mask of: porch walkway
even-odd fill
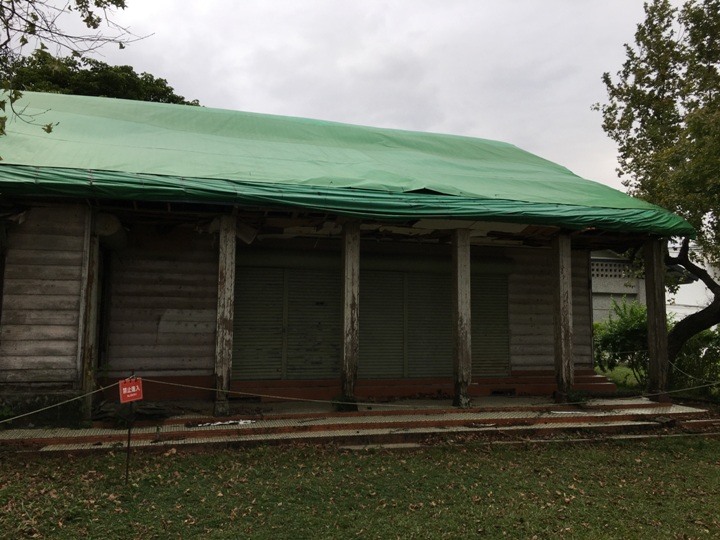
[[[362,406],[358,412],[334,412],[329,404],[299,402],[234,404],[235,409],[241,407],[245,410],[230,417],[218,418],[196,414],[176,416],[157,421],[137,422],[132,431],[132,447],[163,450],[171,447],[214,444],[241,446],[293,442],[362,445],[417,442],[455,436],[484,436],[490,439],[532,435],[537,438],[560,432],[587,434],[591,432],[631,432],[660,430],[679,425],[686,430],[709,429],[720,431],[720,418],[709,416],[705,410],[676,404],[659,404],[643,398],[625,398],[597,399],[574,405],[559,405],[542,398],[511,398],[493,397],[475,399],[473,408],[464,410],[452,408],[449,401],[433,400],[410,400],[392,404],[377,404]],[[127,444],[127,428],[96,427],[88,429],[11,429],[0,432],[0,450],[55,452],[69,452],[119,449]]]

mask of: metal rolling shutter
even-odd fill
[[[509,346],[508,293],[508,282],[507,275],[501,274],[472,275],[471,309],[473,376],[508,375],[510,370]]]
[[[357,376],[361,378],[401,378],[405,375],[405,330],[404,273],[397,272],[368,270],[360,273],[360,356]]]
[[[452,337],[450,276],[446,274],[426,273],[407,273],[407,333],[408,377],[443,377],[452,376],[453,371],[452,358]]]
[[[288,274],[287,303],[288,307],[287,326],[287,357],[285,376],[289,379],[315,379],[339,377],[340,371],[342,325],[341,274],[336,271],[308,270],[292,268],[287,270]]]
[[[233,379],[314,379],[338,377],[340,372],[342,310],[340,274],[336,271],[314,270],[299,268],[246,267],[238,266],[236,270],[236,288],[233,351]]]
[[[237,267],[236,272],[232,377],[240,379],[281,379],[283,368],[283,324],[285,289],[285,270],[280,268],[257,268]]]

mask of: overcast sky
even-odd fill
[[[205,106],[313,118],[386,127],[457,134],[506,141],[570,168],[578,174],[623,189],[615,173],[616,149],[601,129],[601,115],[590,107],[607,96],[600,77],[604,71],[617,72],[624,59],[623,43],[632,42],[636,25],[643,20],[642,0],[232,0],[204,0],[197,2],[170,0],[127,0],[128,8],[114,19],[138,35],[152,35],[121,51],[110,47],[102,51],[104,62],[127,65],[166,79],[176,92]]]

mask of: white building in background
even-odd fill
[[[629,302],[636,301],[644,304],[646,297],[645,292],[644,279],[629,276],[629,262],[627,258],[609,250],[592,252],[591,259],[592,295],[593,313],[593,322],[599,322],[607,319],[612,312],[613,300],[620,303],[624,297]]]
[[[592,252],[591,265],[593,308],[593,322],[599,322],[608,318],[612,310],[612,300],[619,302],[624,298],[628,301],[636,301],[644,304],[646,300],[644,279],[630,276],[628,270],[629,260],[623,256],[608,250]],[[712,300],[712,295],[700,280],[681,285],[676,294],[666,293],[667,312],[678,320],[707,306]]]

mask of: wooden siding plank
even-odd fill
[[[50,279],[59,280],[72,280],[79,281],[82,273],[80,266],[75,266],[32,264],[14,264],[6,269],[5,276],[5,280],[14,279],[27,279],[30,275],[35,280],[46,280]]]
[[[76,338],[73,340],[24,341],[8,341],[0,344],[0,356],[48,356],[53,355],[64,356],[77,354],[77,343]]]
[[[157,358],[177,359],[177,370],[170,361],[163,363],[161,369],[155,369],[155,374],[170,375],[192,371],[208,374],[214,367],[217,302],[218,256],[213,237],[200,234],[188,227],[179,227],[169,233],[158,236],[154,229],[138,227],[129,231],[128,242],[131,247],[120,253],[113,253],[110,263],[110,303],[108,317],[108,339],[107,362],[103,368],[108,372],[128,372],[126,362],[142,361],[143,367]],[[192,364],[188,367],[184,364],[186,360]]]
[[[25,295],[48,295],[52,296],[65,295],[79,295],[80,291],[80,279],[67,280],[55,279],[38,279],[34,278],[24,279],[7,279],[6,277],[4,290],[6,294]]]
[[[33,250],[42,251],[50,251],[83,252],[84,240],[82,233],[74,235],[56,234],[39,234],[20,232],[24,229],[22,227],[12,234],[8,235],[7,246],[9,250],[16,249],[24,249],[30,245]]]
[[[113,333],[110,339],[109,347],[126,346],[117,344],[127,344],[130,340],[134,346],[171,346],[178,343],[183,343],[183,346],[208,346],[214,346],[215,340],[214,325],[212,330],[207,332],[187,333],[183,332],[175,333],[160,333],[156,330],[142,333],[138,330],[126,333]]]
[[[193,371],[206,374],[214,373],[214,357],[199,357],[194,355],[192,356],[172,356],[168,357],[160,356],[146,357],[116,358],[112,367],[106,371],[123,373],[129,377],[133,372],[139,374],[143,371],[152,370],[165,373],[170,372],[174,374],[180,374],[186,371]]]
[[[113,311],[113,320],[111,324],[115,322],[136,322],[140,324],[149,323],[158,325],[162,322],[185,322],[212,323],[214,329],[216,317],[216,308],[210,309],[179,309],[159,307],[157,308],[122,308],[116,307]]]
[[[177,357],[177,358],[190,357],[202,358],[207,355],[209,347],[206,345],[193,345],[182,343],[184,344],[174,344],[128,345],[116,345],[110,344],[109,349],[109,354],[115,359],[130,358]]]
[[[117,308],[124,309],[146,309],[150,307],[156,307],[156,309],[201,310],[215,309],[217,303],[215,297],[194,297],[185,295],[172,297],[159,295],[147,295],[143,296],[113,296],[111,301],[113,313]]]
[[[116,264],[122,267],[124,276],[128,275],[130,280],[159,279],[166,274],[194,276],[204,279],[217,281],[218,262],[209,260],[189,261],[182,259],[182,254],[178,253],[176,261],[165,256],[166,260],[156,260],[149,257],[150,253],[143,254],[139,253],[134,256],[142,258],[133,258],[129,256],[117,259]],[[207,249],[203,251],[207,257],[211,256]]]
[[[81,268],[83,257],[82,251],[70,251],[48,250],[44,251],[35,249],[22,249],[16,248],[7,251],[6,259],[6,263],[13,265],[33,265],[37,266],[45,264],[52,265],[58,265]]]
[[[67,369],[75,370],[76,356],[62,356],[58,355],[44,356],[17,356],[5,355],[0,362],[1,371],[8,370],[23,371],[30,372],[40,370]]]
[[[18,309],[5,309],[2,314],[2,323],[10,325],[49,325],[72,326],[76,328],[79,316],[77,311],[67,310],[55,310],[51,311]]]
[[[11,384],[26,384],[30,382],[34,384],[43,383],[63,383],[69,385],[73,384],[77,377],[77,369],[38,369],[36,370],[0,370],[0,383]]]
[[[60,310],[78,310],[80,299],[78,295],[58,295],[52,296],[30,295],[3,294],[3,310],[45,310],[49,311]]]
[[[143,297],[147,296],[175,298],[183,298],[199,296],[205,298],[214,296],[217,292],[217,283],[213,282],[208,285],[200,285],[195,283],[179,284],[166,284],[157,282],[137,283],[128,283],[124,281],[116,286],[113,290],[117,296],[134,297]]]
[[[11,341],[42,341],[65,340],[76,340],[78,330],[77,326],[45,325],[36,324],[32,325],[18,325],[4,324],[0,332],[0,339],[2,342]]]

